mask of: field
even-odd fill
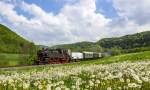
[[[1,67],[12,66],[16,66],[17,65],[26,63],[27,57],[27,55],[19,54],[10,54],[0,53],[0,65]]]
[[[85,61],[69,64],[59,65],[48,65],[40,66],[26,67],[8,68],[0,69],[0,90],[150,90],[150,86],[149,88],[150,82],[150,52],[146,50],[146,52],[135,53],[116,56],[111,57],[107,57],[102,59],[95,60]]]

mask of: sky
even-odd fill
[[[103,38],[106,38],[120,36],[128,34],[131,34],[144,31],[149,31],[150,29],[150,0],[0,0],[0,23],[5,25],[12,29],[12,30],[26,39],[35,43],[35,44],[42,45],[47,45],[49,46],[58,44],[75,43],[75,42],[88,41],[94,42]]]

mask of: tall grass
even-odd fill
[[[21,65],[22,64],[26,64],[28,57],[28,55],[22,54],[10,54],[0,53],[0,67],[13,66]]]

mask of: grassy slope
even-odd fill
[[[1,24],[0,25],[0,52],[3,53],[20,53],[24,48],[29,47],[32,45],[34,45],[20,36],[18,35],[10,29],[7,27]]]
[[[0,25],[0,67],[7,66],[13,66],[26,63],[27,57],[26,53],[27,54],[29,54],[33,49],[35,46],[34,44],[28,41],[22,37],[18,35],[10,29],[7,27],[1,24]],[[24,54],[19,54],[22,53]]]
[[[143,51],[145,52],[132,53],[120,55],[116,56],[106,57],[102,59],[100,59],[102,60],[95,63],[99,64],[97,63],[104,64],[113,63],[116,62],[114,63],[118,62],[129,61],[133,62],[136,61],[144,61],[142,60],[146,61],[144,60],[150,60],[150,51]]]

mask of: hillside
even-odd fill
[[[34,44],[26,40],[20,36],[15,33],[7,27],[1,24],[0,25],[0,53],[27,53],[31,50],[30,49],[34,47]]]
[[[101,51],[102,49],[105,50],[105,49],[110,50],[113,48],[117,49],[118,50],[124,50],[126,52],[132,52],[141,51],[150,50],[150,31],[144,31],[146,32],[137,33],[132,35],[128,35],[120,37],[106,38],[100,40],[94,43],[92,42],[80,42],[71,44],[57,45],[52,47],[63,48],[65,48],[69,49],[68,48],[74,51]]]
[[[77,43],[69,44],[57,45],[50,48],[64,48],[69,49],[73,51],[80,51],[78,52],[83,51],[101,51],[101,47],[98,45],[92,42],[79,42]]]
[[[146,47],[150,46],[150,31],[146,31],[146,32],[137,33],[132,35],[128,35],[120,37],[109,38],[105,38],[97,42],[98,44],[105,48],[109,48],[118,47],[124,49],[128,49],[142,47]]]

